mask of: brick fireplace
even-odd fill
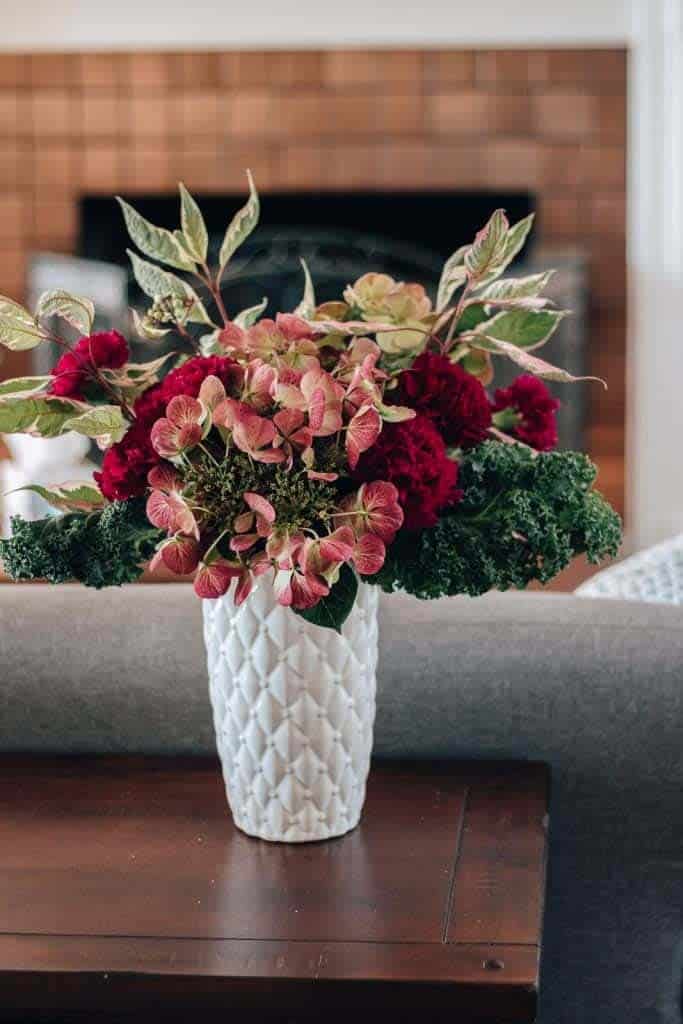
[[[20,297],[24,291],[28,255],[33,251],[73,252],[77,247],[77,199],[84,194],[170,192],[181,178],[196,193],[241,191],[245,166],[252,168],[261,191],[319,189],[456,189],[527,190],[535,194],[542,243],[577,246],[588,255],[590,270],[589,354],[591,372],[609,379],[609,391],[591,390],[587,445],[600,467],[600,486],[617,506],[623,509],[624,360],[625,348],[625,186],[626,53],[623,49],[557,50],[438,50],[0,55],[0,291]],[[26,355],[7,356],[0,373],[10,376],[27,368]],[[453,224],[453,247],[463,240]]]

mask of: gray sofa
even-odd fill
[[[553,773],[549,894],[546,911],[540,1021],[544,1024],[649,1024],[679,1021],[683,883],[683,746],[682,742],[683,608],[543,595],[498,595],[479,600],[461,599],[424,604],[405,597],[385,598],[382,607],[379,699],[375,751],[381,756],[527,758],[548,761]],[[0,751],[91,751],[210,752],[214,747],[206,687],[199,604],[187,587],[158,585],[95,593],[74,587],[0,586]]]

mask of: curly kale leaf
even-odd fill
[[[462,456],[458,485],[464,492],[463,500],[431,528],[416,533],[403,530],[388,550],[383,570],[370,579],[388,592],[402,589],[423,599],[462,594],[477,596],[494,589],[523,588],[534,579],[546,584],[571,562],[572,557],[583,552],[593,564],[617,553],[621,540],[621,520],[599,493],[591,490],[597,470],[586,456],[572,452],[535,453],[521,446],[486,442]]]
[[[0,558],[8,575],[17,580],[43,579],[55,583],[77,581],[96,589],[135,581],[142,573],[144,564],[152,557],[156,545],[164,534],[150,525],[145,515],[145,505],[143,499],[133,499],[113,503],[100,510],[89,513],[71,513],[30,522],[18,517],[12,517],[12,537],[0,541]]]

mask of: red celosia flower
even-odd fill
[[[223,383],[228,394],[238,392],[242,382],[243,372],[240,366],[231,357],[221,356],[195,356],[170,372],[165,378],[161,385],[166,405],[176,395],[186,395],[197,399],[202,384],[206,377],[215,376]]]
[[[480,381],[457,364],[452,363],[446,356],[426,352],[417,357],[411,368],[402,372],[399,378],[399,389],[400,401],[432,420],[448,445],[466,448],[475,446],[483,441],[491,424],[491,414],[487,396]]]
[[[388,481],[394,484],[398,491],[399,502],[404,512],[404,526],[411,531],[432,526],[437,522],[439,511],[461,499],[461,492],[456,489],[458,465],[448,457],[443,439],[434,425],[426,416],[418,415],[413,419],[397,423],[386,423],[374,446],[362,455],[353,476],[356,481]]]
[[[64,353],[51,372],[53,379],[50,384],[49,392],[54,395],[77,398],[82,397],[82,390],[88,379],[92,378],[94,368],[118,369],[127,362],[129,355],[128,345],[125,338],[117,331],[107,331],[80,338],[72,350]]]
[[[151,443],[149,426],[143,423],[134,422],[122,440],[109,448],[105,454],[101,472],[95,473],[94,476],[106,498],[110,500],[124,500],[144,493],[147,486],[147,474],[160,460]]]
[[[164,416],[167,404],[163,388],[163,383],[159,383],[154,385],[140,395],[135,401],[133,408],[134,414],[137,422],[142,423],[150,427],[158,419]]]
[[[512,435],[539,451],[548,451],[555,448],[558,441],[556,413],[561,403],[553,397],[546,385],[540,379],[528,374],[518,376],[509,387],[496,389],[492,406],[494,414],[511,410],[515,421],[511,427],[506,427]]]

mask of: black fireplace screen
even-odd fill
[[[532,199],[528,193],[347,193],[267,194],[262,197],[261,224],[233,258],[224,279],[223,292],[227,308],[234,313],[269,296],[268,312],[291,310],[300,300],[303,283],[300,258],[305,259],[312,273],[319,302],[341,297],[344,287],[368,270],[380,270],[400,280],[417,280],[434,289],[444,261],[456,247],[471,239],[497,205],[505,207],[512,222],[525,216],[532,210]],[[119,208],[113,199],[86,197],[81,204],[80,256],[111,262],[125,262],[127,236]],[[204,213],[215,256],[232,213],[244,203],[244,196],[197,196]],[[130,199],[141,214],[154,223],[173,229],[179,224],[178,200],[174,196],[137,197]],[[131,278],[131,297],[135,301],[135,285]]]

